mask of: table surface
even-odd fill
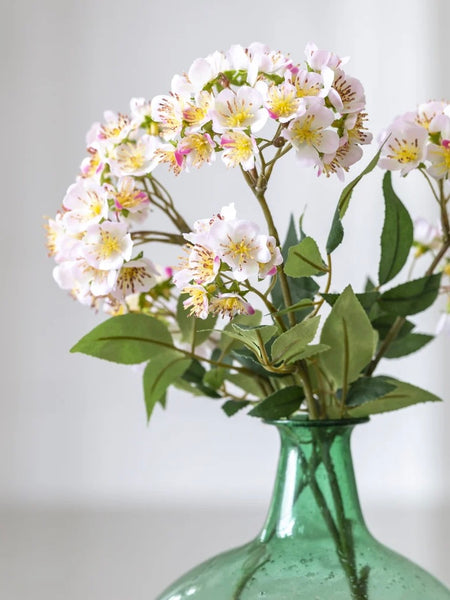
[[[194,565],[219,552],[249,540],[258,532],[266,514],[263,506],[253,508],[176,508],[55,508],[21,508],[0,509],[0,597],[10,600],[151,600],[173,580]],[[448,585],[450,581],[449,546],[450,533],[446,510],[427,511],[425,515],[399,508],[391,509],[387,519],[385,511],[373,508],[366,511],[366,518],[373,533],[387,545],[409,556]]]

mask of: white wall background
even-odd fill
[[[274,431],[242,415],[228,421],[216,402],[173,393],[166,413],[158,409],[147,428],[140,379],[132,370],[67,352],[71,345],[102,318],[74,302],[54,285],[44,245],[43,217],[55,214],[84,154],[84,135],[92,122],[101,119],[104,109],[127,111],[130,96],[151,96],[168,90],[172,74],[187,70],[193,59],[233,44],[260,40],[301,60],[307,40],[351,58],[347,71],[361,79],[365,87],[371,128],[376,134],[397,115],[430,98],[450,98],[448,26],[449,6],[445,0],[378,0],[374,2],[357,0],[310,2],[292,0],[156,2],[152,0],[2,1],[0,46],[1,78],[2,252],[1,338],[2,394],[0,404],[0,503],[6,506],[103,506],[107,505],[194,504],[266,505],[270,494],[278,444]],[[448,502],[448,405],[413,407],[400,413],[375,417],[355,434],[354,450],[363,504],[376,508],[394,506],[432,509]],[[376,275],[381,218],[380,171],[359,187],[347,217],[345,246],[335,253],[342,266],[333,283],[338,290],[348,280],[361,287],[367,271]],[[336,181],[318,179],[288,159],[283,163],[269,191],[282,231],[292,210],[299,213],[307,202],[306,229],[323,240],[341,185]],[[242,216],[255,218],[255,203],[237,174],[217,165],[176,179],[163,176],[190,219],[206,216],[234,199]],[[381,369],[448,397],[449,339],[442,339],[407,360],[387,362]],[[396,184],[416,215],[432,216],[432,203],[421,180],[413,176]],[[439,309],[427,312],[417,318],[423,331],[433,331]],[[155,249],[155,261],[164,261],[162,248]]]

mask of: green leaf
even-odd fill
[[[131,313],[110,318],[96,327],[71,348],[71,352],[80,352],[92,356],[107,360],[124,364],[136,364],[144,362],[173,347],[172,338],[165,324],[153,317],[141,314]]]
[[[144,371],[143,380],[144,394],[148,421],[157,402],[164,398],[167,388],[187,370],[192,360],[184,357],[176,352],[167,351],[167,352],[160,353],[151,360]]]
[[[258,310],[252,315],[236,315],[223,329],[221,333],[221,338],[219,343],[219,347],[226,355],[234,348],[242,346],[242,344],[230,338],[226,333],[233,330],[233,325],[241,325],[247,327],[255,327],[260,324],[262,316],[262,312]]]
[[[344,235],[344,231],[341,219],[339,213],[339,205],[335,211],[333,218],[332,223],[328,237],[326,246],[326,250],[327,254],[331,254],[341,243],[343,239]]]
[[[266,419],[276,419],[284,417],[288,417],[299,408],[304,396],[302,388],[298,386],[290,386],[277,391],[272,394],[262,401],[248,413],[249,415]]]
[[[376,290],[376,286],[374,282],[372,281],[370,277],[367,277],[365,286],[364,291],[367,292],[371,292]]]
[[[251,328],[246,328],[232,323],[232,329],[223,333],[239,341],[253,352],[258,358],[262,358],[262,348],[278,331],[278,327],[275,325],[269,325]]]
[[[288,284],[291,294],[293,304],[298,304],[305,299],[313,299],[320,286],[310,277],[303,277],[295,278],[287,277]],[[281,250],[284,262],[286,262],[288,257],[289,249],[300,241],[297,234],[293,217],[291,216],[288,230],[286,238]],[[278,279],[271,293],[272,302],[280,310],[286,309],[284,302],[283,295],[279,279]],[[311,307],[306,307],[297,318],[303,318],[311,311]],[[302,229],[300,233],[300,238],[305,239]]]
[[[357,406],[374,399],[384,396],[395,389],[395,385],[387,381],[386,377],[382,376],[378,376],[374,377],[362,377],[353,382],[349,389],[346,399],[346,406]]]
[[[289,364],[296,361],[305,359],[310,358],[317,355],[330,349],[330,346],[323,344],[310,344],[303,349],[292,355],[287,359],[285,360],[286,364]]]
[[[301,242],[289,248],[288,257],[284,267],[284,271],[288,276],[296,278],[323,274],[329,271],[322,258],[316,242],[312,237],[305,237]]]
[[[315,305],[313,301],[309,299],[303,299],[289,307],[271,314],[274,316],[281,316],[287,314],[291,312],[304,311],[308,308],[308,313]]]
[[[309,319],[304,320],[285,332],[275,339],[272,346],[272,359],[275,364],[281,361],[287,362],[292,360],[300,352],[304,351],[305,347],[313,340],[318,328],[320,320],[320,316],[316,316]]]
[[[431,341],[435,336],[431,335],[417,333],[411,333],[401,338],[397,338],[392,342],[383,356],[386,358],[397,358],[416,352]]]
[[[195,347],[206,341],[211,336],[211,331],[214,327],[218,317],[209,314],[206,319],[200,319],[190,315],[188,311],[184,308],[183,303],[187,296],[186,294],[182,294],[178,299],[176,317],[180,330],[183,342]],[[196,344],[192,344],[194,340]]]
[[[371,360],[376,347],[377,336],[371,325],[367,315],[350,286],[347,286],[334,305],[323,327],[320,340],[324,344],[330,346],[330,350],[322,353],[320,357],[321,364],[334,380],[338,388],[345,388],[358,377],[361,371]]]
[[[378,301],[380,306],[385,312],[392,313],[399,316],[405,316],[419,313],[433,304],[437,297],[440,284],[441,272],[433,275],[410,281],[390,289],[381,295]]]
[[[213,398],[217,398],[222,397],[215,390],[211,388],[204,384],[203,379],[206,373],[206,369],[196,360],[192,360],[188,369],[183,373],[182,378],[187,384],[191,384],[199,391],[201,395]],[[195,392],[191,392],[195,395],[200,395]],[[187,389],[184,386],[183,389]]]
[[[409,213],[393,190],[391,172],[387,171],[383,179],[383,191],[385,203],[385,215],[383,228],[381,238],[381,254],[379,268],[379,282],[381,286],[392,279],[402,269],[406,262],[413,242],[413,224]]]
[[[227,373],[224,368],[213,368],[206,372],[203,378],[203,383],[214,390],[218,390],[222,385],[225,379]]]
[[[268,377],[283,377],[286,375],[277,375],[269,372],[257,361],[255,359],[253,352],[244,347],[236,350],[233,350],[232,354],[240,364],[253,372],[257,375],[267,378]]]
[[[249,401],[243,400],[227,400],[221,407],[227,416],[232,416],[242,409],[249,405]]]
[[[383,146],[382,145],[378,151],[366,167],[359,175],[346,186],[341,194],[338,205],[339,209],[339,215],[342,220],[348,208],[354,189],[364,176],[368,174],[375,169],[378,163],[381,152]]]
[[[386,337],[398,316],[394,315],[385,314],[377,317],[371,321],[374,328],[378,331],[380,340],[381,341]],[[409,333],[414,329],[415,325],[410,320],[406,320],[397,335],[397,339],[401,338]]]
[[[354,189],[364,176],[371,172],[377,165],[380,156],[382,145],[376,154],[364,170],[353,180],[346,186],[341,194],[333,219],[329,235],[327,241],[326,250],[327,254],[331,254],[342,242],[344,234],[342,223],[342,219],[348,208]]]
[[[227,375],[227,381],[238,387],[245,392],[257,398],[262,398],[266,396],[266,395],[261,387],[258,382],[258,377],[251,376],[240,373],[231,373]]]
[[[370,311],[370,310],[380,295],[380,293],[376,291],[372,291],[368,292],[354,294],[366,312]],[[334,305],[340,296],[339,294],[335,293],[321,293],[321,295],[331,307]]]
[[[283,257],[284,261],[288,260],[287,259],[289,248],[297,244],[302,239],[297,234],[293,215],[291,214],[290,218],[287,232],[285,240],[281,250]],[[300,221],[300,231],[302,236],[303,234],[301,227],[301,219]]]
[[[441,401],[437,396],[420,388],[404,382],[389,377],[385,377],[386,382],[395,386],[394,390],[383,396],[376,399],[370,400],[359,405],[348,409],[347,414],[351,417],[358,418],[384,412],[392,411],[416,404],[430,401],[434,402]]]

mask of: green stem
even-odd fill
[[[279,235],[263,191],[257,192],[254,189],[254,193],[261,207],[268,226],[269,234],[274,237],[277,246],[281,246]],[[283,297],[286,309],[293,304],[291,293],[286,275],[282,267],[278,267],[278,274]],[[293,312],[289,312],[288,317],[291,328],[296,324],[296,319]]]
[[[321,439],[320,432],[314,432],[314,444],[320,453],[327,473],[335,510],[336,518],[336,524],[333,520],[333,528],[329,522],[329,518],[324,519],[331,533],[335,542],[338,555],[342,567],[347,576],[353,600],[368,600],[367,589],[367,577],[364,576],[365,570],[361,570],[361,577],[358,576],[353,535],[351,527],[351,523],[345,514],[345,510],[341,491],[329,450],[332,443]],[[323,501],[326,506],[326,501],[323,495],[319,496],[315,493],[316,500],[323,515],[325,511],[320,507]]]

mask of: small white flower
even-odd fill
[[[260,263],[268,263],[271,259],[271,253],[268,247],[267,240],[267,236],[259,233],[259,229],[257,225],[248,221],[232,220],[234,221],[217,221],[211,228],[210,234],[212,243],[214,244],[213,248],[222,261],[224,262],[231,268],[233,276],[237,281],[243,281],[248,278],[258,274],[260,267]]]
[[[239,295],[234,293],[225,293],[211,299],[210,308],[211,313],[226,317],[231,318],[238,314],[254,314],[255,311],[251,304]]]
[[[126,224],[106,221],[98,225],[93,225],[88,228],[83,239],[82,253],[87,262],[93,267],[97,269],[104,270],[118,269],[123,265],[124,261],[130,260],[133,246],[132,240],[127,228]]]
[[[180,269],[174,274],[173,279],[174,284],[181,290],[187,285],[192,282],[198,285],[206,285],[213,282],[219,272],[220,264],[220,259],[213,250],[201,245],[195,245],[192,247],[188,248],[188,255],[186,259],[182,264]]]
[[[190,297],[183,301],[184,309],[190,309],[190,315],[203,319],[206,319],[208,315],[209,303],[206,290],[201,285],[191,285],[183,289],[183,292],[188,293]]]
[[[272,236],[267,236],[266,241],[267,247],[270,253],[270,260],[264,263],[260,263],[258,276],[261,280],[266,277],[275,275],[277,271],[277,266],[283,263],[283,258],[280,249],[276,244],[276,239]]]
[[[69,187],[63,201],[63,205],[67,212],[64,215],[62,220],[67,230],[72,233],[78,233],[83,231],[89,226],[107,218],[109,209],[108,204],[108,190],[91,179],[81,179]]]
[[[129,176],[142,176],[151,172],[158,164],[157,151],[161,144],[160,139],[156,136],[144,134],[135,141],[130,141],[117,145],[111,152],[108,161],[112,173],[118,177]]]
[[[379,161],[379,167],[389,170],[400,170],[401,175],[405,175],[410,171],[418,166],[424,157],[425,145],[428,138],[428,133],[426,129],[407,120],[398,117],[386,132],[384,138],[389,137],[382,148],[382,156]]]
[[[248,86],[242,86],[235,92],[228,88],[220,92],[216,97],[215,108],[212,112],[213,128],[215,132],[222,133],[228,130],[241,130],[249,128],[253,132],[257,132],[265,125],[268,115],[266,110],[262,108],[263,102],[263,96],[256,90]]]
[[[147,259],[143,258],[138,260],[133,260],[123,264],[118,274],[117,281],[111,294],[115,299],[122,300],[131,295],[149,291],[157,282],[157,278],[158,272],[153,263]]]
[[[222,159],[227,167],[234,167],[241,165],[244,170],[247,171],[253,168],[255,164],[255,157],[257,153],[257,145],[254,138],[241,131],[229,131],[222,135],[220,143],[223,149],[222,155]]]
[[[336,152],[339,146],[339,136],[335,130],[327,129],[333,122],[335,117],[333,111],[319,104],[313,103],[306,113],[290,122],[288,129],[284,132],[284,136],[289,140],[296,151],[297,158],[306,166],[321,166],[321,162],[319,153],[330,154]]]
[[[183,124],[183,105],[180,98],[178,96],[170,95],[158,95],[153,98],[151,102],[151,118],[160,125],[160,134],[163,139],[167,141],[174,139],[181,131]]]
[[[117,188],[113,194],[115,204],[118,210],[125,210],[134,214],[146,210],[149,205],[149,199],[147,194],[142,189],[135,187],[135,181],[133,177],[124,177],[118,180]]]

